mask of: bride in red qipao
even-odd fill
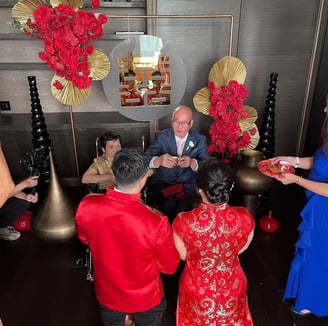
[[[175,243],[181,257],[186,263],[179,282],[179,287],[176,325],[183,326],[200,325],[223,326],[227,325],[242,326],[252,326],[253,324],[247,301],[247,282],[246,277],[240,265],[238,255],[247,249],[253,237],[254,227],[254,219],[245,207],[232,207],[228,203],[233,185],[233,173],[230,166],[212,157],[204,160],[198,171],[197,178],[197,185],[202,201],[199,206],[191,211],[179,213],[173,223]]]

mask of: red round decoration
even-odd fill
[[[274,232],[278,229],[279,225],[279,221],[276,218],[272,217],[272,211],[270,211],[268,216],[263,216],[259,221],[259,225],[261,229],[267,232]]]
[[[32,216],[33,215],[31,212],[27,211],[21,215],[16,222],[12,222],[12,226],[18,231],[26,231],[30,229],[30,225]]]

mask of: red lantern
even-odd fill
[[[12,226],[18,231],[26,231],[30,229],[30,225],[32,216],[33,215],[32,212],[27,211],[21,215],[16,222],[12,222]]]
[[[279,225],[279,221],[276,218],[272,217],[272,211],[270,210],[268,216],[263,216],[259,221],[259,225],[261,229],[267,232],[274,232],[278,229]]]

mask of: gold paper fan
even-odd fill
[[[50,3],[53,8],[58,6],[60,4],[69,5],[75,9],[75,10],[83,7],[84,1],[85,0],[50,0]]]
[[[210,100],[212,92],[206,87],[203,87],[203,88],[199,90],[193,98],[193,102],[196,109],[200,112],[206,115],[210,114],[209,113],[209,109],[211,105],[211,100]]]
[[[44,1],[40,0],[22,0],[18,2],[17,2],[12,9],[12,19],[19,22],[21,24],[26,24],[27,20],[29,19],[33,19],[33,13],[37,8],[38,6],[47,4]]]
[[[246,77],[246,67],[242,61],[235,57],[229,56],[225,56],[215,63],[212,67],[209,74],[209,81],[213,81],[216,87],[221,87],[230,83],[230,81],[235,80],[240,84],[244,84]]]
[[[250,106],[244,104],[243,111],[247,112],[248,116],[246,119],[241,119],[238,121],[240,126],[242,130],[246,130],[253,124],[254,124],[257,119],[258,115],[256,109]]]
[[[85,89],[80,89],[77,87],[75,87],[71,81],[67,81],[64,77],[60,77],[56,75],[55,74],[51,82],[51,91],[53,95],[57,100],[66,105],[76,105],[81,103],[89,97],[91,93],[91,86]],[[54,86],[54,84],[57,80],[63,87],[63,89],[59,90]]]
[[[102,52],[97,50],[95,50],[93,54],[89,56],[88,61],[90,69],[90,77],[91,77],[95,80],[101,80],[105,78],[109,72],[110,70],[110,64],[108,56]]]

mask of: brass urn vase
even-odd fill
[[[258,163],[264,159],[264,155],[261,151],[253,150],[245,150],[241,152],[241,163],[236,167],[235,172],[235,186],[236,190],[240,193],[241,197],[241,205],[247,208],[255,219],[257,216],[257,210],[258,196],[269,191],[272,185],[273,179],[261,173],[258,169]]]
[[[52,151],[49,151],[50,167],[50,181],[49,188],[45,197],[37,208],[31,221],[31,231],[43,240],[56,241],[64,241],[72,239],[76,236],[75,223],[75,211],[76,209],[72,202],[67,195],[64,188],[60,183],[55,169]]]

